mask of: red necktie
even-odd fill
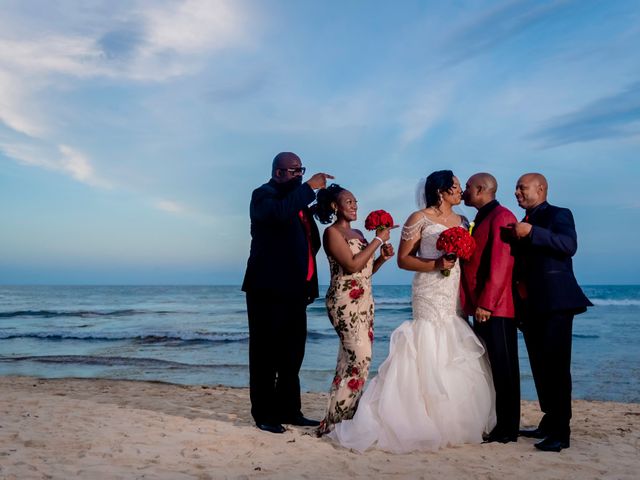
[[[308,246],[308,270],[306,280],[309,281],[312,279],[314,272],[314,268],[313,255],[311,241],[311,228],[308,219],[302,210],[300,210],[298,215],[304,226],[306,234]]]

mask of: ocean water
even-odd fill
[[[150,380],[182,384],[248,386],[248,334],[244,295],[237,286],[0,286],[0,375],[29,375],[47,378],[76,377]],[[574,320],[572,372],[575,398],[633,402],[640,402],[640,286],[583,286],[595,306]],[[336,360],[338,339],[327,318],[322,297],[309,307],[308,336],[305,358],[301,373],[302,389],[308,391],[327,391],[331,381]],[[372,375],[387,355],[390,333],[403,321],[411,319],[410,286],[379,286],[373,286],[376,303],[375,334]],[[524,343],[520,337],[519,348],[523,399],[536,399]]]

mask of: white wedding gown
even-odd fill
[[[483,345],[467,322],[459,314],[459,291],[460,269],[457,261],[448,278],[438,271],[415,274],[412,287],[413,320],[404,322],[392,333],[388,358],[379,367],[378,375],[371,380],[361,398],[354,418],[337,423],[329,437],[346,447],[362,452],[374,445],[380,449],[397,453],[404,453],[416,450],[435,450],[450,445],[481,442],[483,432],[488,432],[496,425],[495,396],[489,363]],[[419,255],[424,258],[437,258],[442,254],[435,247],[438,236],[446,228],[423,217],[420,227],[405,227],[403,234],[409,229],[421,235]]]

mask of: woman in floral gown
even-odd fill
[[[324,232],[323,243],[330,265],[331,283],[326,295],[326,304],[329,318],[340,339],[336,371],[330,390],[327,412],[318,429],[318,436],[331,431],[336,423],[353,417],[369,371],[373,334],[374,304],[371,289],[371,277],[387,259],[394,255],[393,247],[386,243],[389,239],[389,229],[380,230],[369,244],[360,230],[352,229],[351,222],[357,220],[357,201],[352,193],[335,184],[318,192],[315,214],[319,221],[326,224],[336,219]],[[374,260],[375,252],[380,248],[380,255]]]

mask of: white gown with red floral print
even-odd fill
[[[482,435],[489,432],[495,425],[495,396],[489,363],[483,345],[465,319],[460,316],[459,293],[460,269],[457,263],[448,277],[438,271],[416,273],[412,287],[413,320],[404,322],[392,333],[388,358],[381,364],[377,376],[370,381],[361,398],[355,415],[352,419],[339,422],[328,436],[345,447],[362,452],[371,447],[391,452],[404,453],[419,450],[433,450],[452,445],[482,442]],[[403,227],[403,238],[421,234],[419,255],[424,258],[437,258],[442,255],[435,247],[438,236],[446,227],[424,218],[417,224]]]
[[[373,255],[361,271],[353,273],[346,273],[338,262],[328,255],[331,274],[331,282],[326,295],[326,304],[329,318],[340,339],[335,375],[330,389],[326,414],[318,430],[318,434],[326,434],[332,429],[334,424],[353,417],[368,375],[371,358],[373,335],[374,305],[371,287],[371,281],[373,265]],[[347,241],[354,256],[367,247],[366,241],[355,238]]]

